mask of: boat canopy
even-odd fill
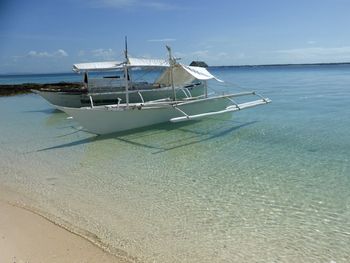
[[[84,63],[74,64],[73,67],[73,71],[76,72],[93,71],[97,71],[114,70],[122,67],[123,62],[114,61],[110,61],[108,62],[98,62]]]
[[[135,58],[130,58],[129,56],[127,66],[130,67],[169,67],[170,65],[168,61],[167,60],[159,59],[153,59]]]
[[[84,63],[74,64],[73,66],[73,70],[74,72],[97,71],[104,71],[111,70],[122,69],[125,62],[113,61],[109,61],[107,62],[98,62]],[[129,67],[169,67],[170,65],[168,61],[167,60],[159,59],[154,59],[134,58],[128,58],[128,62],[126,65]]]
[[[181,85],[188,84],[192,82],[197,79],[198,80],[207,80],[214,79],[220,82],[224,82],[213,75],[206,69],[202,67],[190,66],[188,66],[180,64],[176,64],[173,68],[173,82],[175,86]],[[171,68],[168,68],[156,81],[157,84],[165,85],[167,86],[171,85]]]
[[[173,82],[175,86],[189,84],[195,80],[207,80],[214,79],[220,82],[223,82],[210,73],[206,68],[194,66],[189,66],[181,64],[176,64],[172,67],[170,67],[169,61],[162,59],[156,59],[134,58],[129,57],[126,64],[125,62],[113,61],[101,62],[81,63],[73,65],[73,70],[74,72],[101,71],[123,69],[124,65],[128,67],[154,67],[167,68],[156,81],[155,83],[163,85],[170,86],[172,82],[171,81],[171,70],[172,72]]]

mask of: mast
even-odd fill
[[[126,97],[126,101],[127,109],[129,106],[129,95],[128,84],[129,86],[128,79],[128,66],[127,68],[128,60],[128,53],[127,40],[127,36],[125,36],[125,50],[124,52],[125,56],[124,71],[125,85]]]
[[[125,51],[124,52],[126,61],[128,58],[128,51],[127,40],[127,36],[125,36]]]
[[[176,61],[175,60],[172,56],[171,49],[168,45],[166,45],[167,51],[168,49],[169,57],[170,71],[170,75],[171,85],[173,93],[173,100],[176,101],[176,95],[174,83],[173,74],[173,69],[175,65]]]

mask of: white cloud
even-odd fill
[[[29,57],[48,57],[50,56],[48,52],[44,51],[45,52],[30,51],[29,51],[27,55]]]
[[[109,48],[97,48],[99,49],[87,50],[79,50],[77,54],[78,57],[80,57],[80,60],[87,61],[96,59],[103,60],[113,60],[120,56],[122,54],[117,54],[113,49]]]
[[[68,55],[68,53],[62,49],[57,50],[55,53],[54,51],[54,56],[63,57],[67,57]]]
[[[50,53],[46,51],[35,51],[33,50],[29,51],[25,57],[30,57],[43,58],[60,57],[67,57],[68,55],[68,53],[62,49],[57,49],[59,50]],[[18,59],[21,56],[17,56]]]
[[[106,60],[112,59],[114,58],[116,54],[111,48],[107,49],[99,48],[100,49],[91,50],[91,53],[94,57]]]

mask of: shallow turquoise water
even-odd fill
[[[246,68],[217,68],[212,71],[220,78],[237,83],[246,88],[253,88],[273,100],[272,104],[236,113],[185,124],[164,124],[130,133],[99,137],[86,133],[63,113],[53,110],[45,101],[34,95],[0,98],[0,184],[28,197],[26,204],[49,214],[54,219],[77,231],[85,230],[88,237],[105,245],[115,254],[120,249],[144,262],[350,262],[350,254],[350,66],[345,66],[317,67]]]

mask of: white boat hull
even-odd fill
[[[92,108],[91,107],[81,108],[76,108],[58,107],[63,111],[74,118],[78,122],[89,132],[97,134],[105,134],[112,133],[139,128],[151,125],[170,121],[173,118],[184,116],[180,111],[171,106],[165,107],[145,107],[140,109],[136,108],[122,109],[110,108],[102,106]],[[211,100],[209,101],[200,101],[179,106],[176,107],[190,115],[200,114],[205,111],[208,112],[214,112],[225,108],[230,103],[227,99],[221,98]]]
[[[81,98],[82,94],[76,94],[67,92],[43,91],[34,90],[35,93],[39,95],[55,107],[56,105],[70,107],[76,107],[74,108],[82,107]]]
[[[79,108],[91,105],[90,97],[85,93],[60,92],[54,91],[39,91],[35,90],[34,92],[38,94],[46,100],[56,108],[63,107]],[[155,100],[163,98],[169,98],[173,96],[173,92],[170,86],[165,88],[159,88],[144,90],[140,90],[142,97],[138,93],[133,90],[130,90],[129,97],[129,103],[141,103],[143,98],[144,101],[148,101]],[[120,98],[122,103],[125,103],[126,99],[124,90],[119,92],[100,93],[95,93],[91,95],[94,105],[103,105],[114,104],[118,102],[118,98]],[[188,89],[192,97],[203,95],[204,93],[204,89],[203,84],[195,87]],[[181,89],[177,89],[176,94],[179,99],[186,97],[185,93]]]

